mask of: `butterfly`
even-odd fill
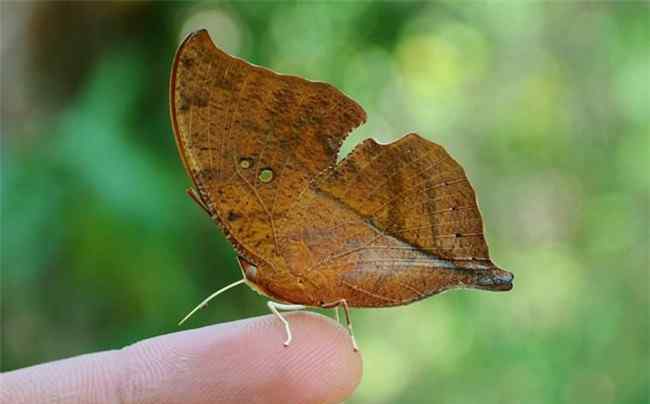
[[[501,291],[512,289],[513,274],[498,268],[490,259],[475,193],[461,165],[440,146],[412,133],[386,145],[367,138],[337,164],[339,150],[348,133],[366,121],[366,113],[360,105],[329,84],[277,73],[232,56],[216,47],[204,29],[190,34],[179,47],[173,62],[170,85],[170,113],[179,154],[193,185],[187,192],[223,231],[236,251],[243,278],[213,294],[193,310],[186,319],[216,295],[243,282],[269,299],[269,307],[285,325],[287,347],[292,339],[289,324],[279,311],[312,307],[344,309],[351,336],[352,332],[349,307],[382,307],[404,305],[457,287]]]

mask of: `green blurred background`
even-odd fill
[[[189,182],[179,161],[168,117],[168,75],[174,51],[186,32],[205,27],[219,46],[254,63],[336,85],[365,107],[370,120],[347,139],[344,152],[369,135],[385,143],[413,130],[444,146],[464,165],[478,193],[494,262],[516,274],[514,291],[500,294],[456,291],[401,308],[353,311],[356,333],[364,355],[364,379],[350,403],[648,403],[648,261],[650,36],[648,3],[305,3],[3,3],[2,17],[2,371],[101,349],[117,348],[146,337],[179,330],[175,322],[207,294],[241,277],[231,248],[219,230],[183,192]],[[267,313],[264,299],[243,286],[225,294],[189,322],[192,327]]]

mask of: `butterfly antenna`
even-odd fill
[[[181,325],[192,316],[195,312],[204,307],[208,304],[208,302],[220,294],[228,290],[245,282],[244,278],[239,280],[220,289],[209,296],[205,299],[184,317],[178,324],[179,326]]]

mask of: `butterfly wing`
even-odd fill
[[[255,264],[274,261],[279,255],[275,221],[284,215],[297,191],[304,189],[315,175],[335,163],[340,144],[350,131],[365,121],[366,115],[362,108],[331,85],[278,74],[231,56],[215,47],[206,31],[202,30],[189,35],[180,47],[174,61],[170,83],[171,113],[176,140],[185,167],[202,201],[220,224],[240,254]]]
[[[393,143],[381,146],[372,139],[366,140],[332,171],[318,180],[314,186],[317,191],[326,193],[340,201],[384,232],[420,250],[430,252],[440,258],[474,260],[489,260],[487,247],[483,235],[483,226],[474,191],[462,167],[440,146],[426,140],[415,134],[410,134]]]
[[[221,226],[246,264],[242,267],[245,275],[263,294],[288,302],[315,305],[345,298],[351,306],[383,306],[407,303],[453,287],[480,287],[493,290],[510,288],[512,275],[496,268],[490,261],[474,192],[463,170],[442,148],[415,135],[409,135],[392,144],[380,146],[372,140],[365,141],[339,165],[335,165],[340,144],[350,131],[365,121],[366,115],[361,107],[330,85],[278,74],[233,57],[216,48],[205,31],[198,31],[188,37],[178,50],[173,67],[170,89],[172,121],[179,151],[201,202]]]
[[[314,258],[307,271],[318,282],[336,285],[330,295],[343,297],[353,306],[388,306],[408,303],[454,287],[475,287],[489,289],[509,289],[512,276],[495,267],[490,260],[483,232],[483,225],[473,189],[462,167],[441,147],[414,134],[410,134],[391,144],[381,145],[370,139],[363,142],[341,163],[315,180],[310,189],[311,194],[302,196],[293,220],[300,227],[309,227],[307,231],[293,233],[289,238],[306,247]]]

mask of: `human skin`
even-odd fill
[[[344,329],[328,318],[313,313],[291,313],[286,315],[293,333],[293,341],[289,347],[283,347],[285,335],[281,322],[275,316],[264,316],[174,333],[147,339],[121,349],[88,354],[4,373],[0,375],[0,404],[52,403],[140,404],[159,403],[171,404],[272,403],[340,403],[353,392],[360,381],[362,372],[361,355],[353,350],[350,338]]]

